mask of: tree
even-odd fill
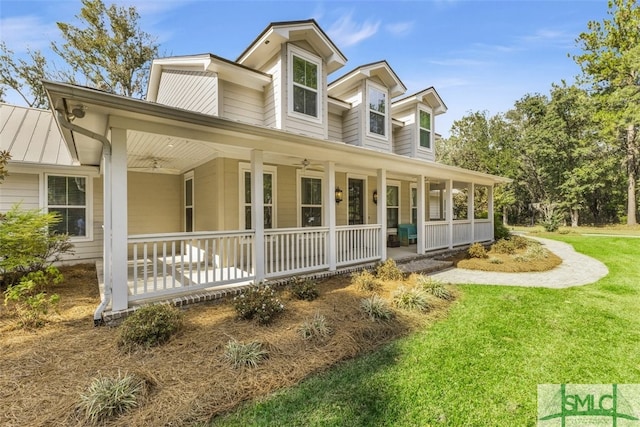
[[[150,62],[158,54],[158,47],[154,38],[140,29],[139,22],[140,17],[135,8],[118,7],[113,4],[108,7],[100,0],[83,0],[80,14],[75,16],[86,24],[84,28],[61,22],[56,23],[65,41],[62,45],[52,42],[52,49],[71,67],[71,71],[64,72],[65,78],[72,82],[77,82],[79,75],[87,80],[86,84],[111,92],[127,96],[142,97],[146,88]]]
[[[0,150],[0,183],[3,183],[2,182],[8,174],[8,170],[7,170],[6,166],[11,157],[10,153],[8,151]]]
[[[640,9],[634,0],[609,0],[609,13],[612,17],[601,22],[592,21],[588,23],[589,32],[581,33],[576,41],[582,49],[582,53],[573,57],[580,66],[582,71],[581,81],[589,85],[600,108],[597,117],[603,126],[603,133],[612,141],[616,141],[620,144],[625,166],[627,179],[627,225],[637,225],[637,184],[640,156]]]
[[[14,60],[15,56],[13,51],[8,48],[4,42],[0,42],[0,85],[2,85],[0,94],[4,94],[6,86],[13,89],[22,97],[29,107],[44,108],[48,107],[48,101],[44,88],[41,83],[42,80],[49,78],[49,73],[47,70],[47,61],[40,51],[35,51],[27,50],[28,60],[22,59]]]

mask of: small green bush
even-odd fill
[[[549,254],[548,250],[540,245],[538,244],[534,244],[529,247],[526,252],[525,256],[533,260],[540,260],[548,258]]]
[[[45,317],[51,309],[55,308],[59,302],[59,296],[55,294],[47,296],[45,289],[52,284],[60,284],[63,278],[58,269],[51,266],[41,271],[36,271],[28,273],[20,279],[19,283],[8,287],[4,293],[4,304],[15,312],[18,318],[21,326],[27,328],[33,328],[42,326],[45,322]]]
[[[305,320],[298,330],[301,335],[303,339],[308,340],[312,339],[321,340],[325,339],[331,335],[332,330],[327,321],[324,315],[319,313],[315,313],[313,318]]]
[[[120,327],[118,345],[128,351],[132,350],[138,347],[147,348],[160,345],[166,342],[183,327],[183,315],[180,310],[172,306],[164,304],[152,305],[142,307],[126,318]]]
[[[404,274],[398,267],[395,261],[391,257],[385,261],[377,266],[376,271],[376,275],[378,279],[385,281],[398,281],[404,279]]]
[[[493,223],[494,227],[494,239],[498,240],[503,239],[508,239],[510,236],[510,232],[507,227],[503,223],[502,218],[499,213],[494,214],[494,219]]]
[[[443,283],[438,280],[432,278],[432,277],[422,275],[417,278],[417,286],[426,292],[440,299],[449,300],[453,299],[453,296],[449,290],[445,287]]]
[[[512,241],[512,240],[501,239],[492,245],[492,249],[495,253],[512,255],[516,252],[516,248]]]
[[[529,246],[531,241],[528,239],[522,236],[518,235],[514,235],[509,239],[516,250],[520,250],[525,249]]]
[[[489,263],[494,264],[503,264],[503,260],[499,258],[495,257],[490,257],[488,260]]]
[[[297,299],[310,301],[314,300],[318,297],[319,293],[317,288],[317,284],[312,280],[308,278],[304,278],[296,277],[291,284],[290,287],[291,292]]]
[[[116,378],[100,376],[94,379],[86,391],[81,394],[79,406],[87,421],[94,425],[106,421],[138,406],[141,395],[145,392],[145,385],[144,381],[137,378],[133,375],[126,374],[122,376],[119,372]]]
[[[525,262],[529,262],[530,260],[529,258],[525,256],[520,254],[513,255],[514,262],[520,262],[524,263]]]
[[[247,320],[254,319],[261,325],[265,325],[271,323],[277,315],[284,310],[284,306],[277,297],[275,289],[266,284],[259,284],[245,289],[242,293],[233,299],[234,308],[238,314],[239,318]]]
[[[372,320],[390,320],[393,316],[393,312],[386,302],[379,295],[373,295],[369,297],[362,299],[360,305],[361,310]]]
[[[407,310],[420,311],[429,311],[432,307],[428,300],[427,294],[425,290],[418,286],[418,287],[407,288],[401,285],[392,295],[394,305],[399,308]]]
[[[268,351],[264,349],[261,343],[257,342],[242,343],[232,338],[225,347],[224,358],[231,363],[234,368],[237,368],[242,366],[257,367],[259,363],[268,357]]]
[[[474,243],[468,248],[467,252],[469,257],[472,258],[478,258],[483,259],[487,257],[486,249],[485,248],[482,244],[478,243]]]
[[[382,287],[382,285],[376,278],[376,277],[367,270],[364,270],[359,273],[354,273],[351,277],[351,283],[358,289],[365,292],[370,292],[374,293],[379,291]]]

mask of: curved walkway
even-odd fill
[[[527,236],[540,242],[549,250],[564,260],[562,264],[551,270],[543,272],[514,273],[494,272],[489,272],[456,268],[450,269],[433,274],[432,277],[444,282],[451,283],[486,284],[531,287],[564,288],[589,284],[597,281],[608,274],[608,268],[601,262],[588,256],[576,252],[572,246],[566,243],[553,240]]]

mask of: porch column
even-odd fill
[[[378,222],[381,226],[380,241],[379,243],[380,247],[380,256],[383,261],[387,259],[386,242],[387,244],[387,225],[386,192],[386,170],[382,169],[377,169],[377,190],[378,194],[377,201],[377,214]]]
[[[111,180],[110,187],[112,192],[111,197],[111,246],[112,310],[116,311],[128,309],[128,228],[127,173],[127,142],[126,129],[112,128],[111,133],[112,154],[111,159]],[[110,207],[104,207],[106,211]]]
[[[475,189],[474,184],[472,181],[469,186],[468,201],[468,218],[471,223],[471,243],[475,243],[475,229],[474,231],[475,223],[475,193],[474,195]]]
[[[251,209],[252,213],[251,218],[252,223],[251,227],[254,231],[254,248],[255,260],[254,264],[255,272],[255,282],[257,283],[265,279],[265,264],[264,207],[264,181],[263,152],[260,150],[251,150]]]
[[[417,192],[417,251],[418,254],[425,254],[425,246],[424,242],[425,236],[425,213],[426,209],[425,196],[425,178],[422,174],[417,177],[417,184],[416,188]]]
[[[491,226],[490,236],[492,241],[495,239],[494,232],[494,188],[493,184],[489,186],[487,186],[488,192],[488,219],[490,220]]]
[[[446,180],[446,186],[445,190],[447,194],[446,208],[446,212],[445,216],[448,226],[448,241],[449,249],[453,249],[453,179]]]
[[[336,233],[336,211],[335,190],[336,186],[335,177],[335,162],[324,162],[324,181],[327,183],[324,192],[324,206],[327,206],[324,210],[324,217],[323,222],[329,229],[327,241],[327,254],[330,271],[335,271],[337,267],[337,263],[336,246],[337,242]]]

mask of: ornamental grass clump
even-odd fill
[[[317,311],[311,319],[306,319],[299,328],[298,330],[301,336],[305,340],[323,340],[329,337],[332,333],[332,329],[326,319],[326,317],[318,312]]]
[[[265,359],[268,357],[268,351],[264,349],[262,344],[258,342],[253,342],[243,343],[231,338],[225,347],[224,355],[224,359],[231,363],[234,368],[238,368],[244,366],[248,366],[254,368]]]
[[[443,284],[443,283],[428,276],[420,275],[417,280],[417,286],[419,287],[427,293],[432,295],[440,299],[447,300],[453,300],[453,295]]]
[[[309,278],[305,278],[295,277],[292,282],[290,286],[290,290],[293,296],[298,299],[301,300],[311,301],[316,299],[319,295],[316,282]]]
[[[120,327],[118,345],[127,351],[133,350],[136,348],[148,348],[160,345],[165,343],[175,334],[182,329],[183,323],[183,315],[181,311],[175,307],[165,304],[144,306],[126,318]]]
[[[373,274],[367,270],[364,270],[359,273],[356,273],[351,276],[351,282],[358,290],[366,292],[375,293],[381,290],[382,285],[376,278]]]
[[[393,310],[389,306],[386,301],[377,295],[373,295],[369,297],[362,299],[360,303],[360,307],[363,313],[365,313],[370,319],[375,320],[390,320],[393,316]]]
[[[233,298],[233,304],[239,318],[247,320],[255,319],[260,325],[265,325],[271,323],[278,314],[284,311],[284,306],[277,297],[275,289],[266,284],[259,284],[254,286],[247,288],[239,295]]]
[[[400,286],[392,295],[394,307],[395,306],[402,309],[414,311],[429,311],[433,306],[429,303],[427,294],[425,290],[418,286],[410,288]]]
[[[541,260],[546,259],[550,256],[548,250],[539,244],[531,244],[527,249],[525,256],[533,260]]]
[[[499,254],[506,254],[513,255],[516,251],[516,247],[512,240],[502,239],[492,245],[492,251]]]
[[[398,267],[395,261],[391,257],[385,261],[377,266],[376,271],[376,275],[378,279],[385,281],[398,281],[403,280],[404,274]]]
[[[80,399],[79,407],[86,420],[91,424],[96,425],[112,419],[129,410],[138,406],[146,388],[144,381],[131,374],[124,374],[118,373],[117,377],[110,377],[100,376],[94,379],[88,388],[81,394]]]
[[[485,248],[482,244],[478,243],[474,243],[468,248],[467,253],[470,258],[477,258],[482,259],[487,258],[487,253]]]
[[[522,236],[518,235],[514,235],[509,239],[516,250],[522,250],[528,248],[532,242],[528,239]]]

